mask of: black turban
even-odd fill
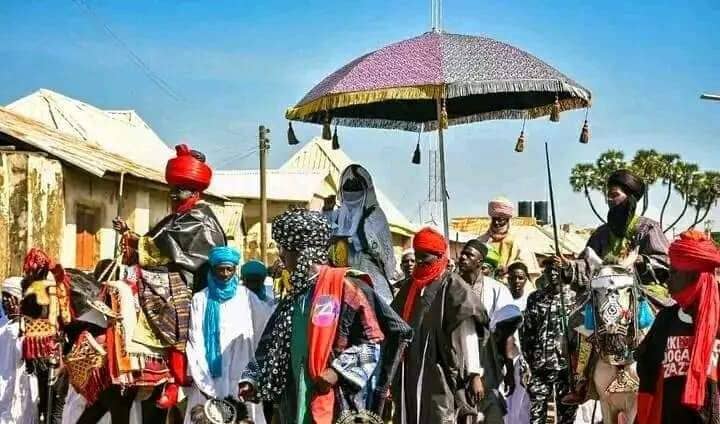
[[[470,247],[476,250],[481,253],[482,257],[484,258],[487,256],[488,252],[488,246],[484,243],[477,239],[472,239],[466,243],[464,247]]]
[[[645,184],[641,179],[634,175],[629,170],[622,169],[612,173],[608,178],[607,183],[607,187],[618,186],[629,196],[635,197],[636,201],[641,199],[645,193]]]
[[[508,266],[508,272],[511,273],[515,270],[518,269],[522,270],[525,274],[529,276],[529,271],[526,265],[522,262],[518,261],[513,263]]]

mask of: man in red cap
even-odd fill
[[[183,144],[176,146],[177,156],[168,161],[165,174],[166,180],[171,189],[170,194],[172,212],[158,223],[144,236],[133,233],[123,219],[119,217],[114,220],[114,228],[122,234],[123,260],[126,265],[140,265],[129,269],[128,281],[136,289],[144,317],[155,335],[163,345],[167,346],[167,363],[172,379],[156,403],[163,410],[176,405],[179,385],[187,385],[187,360],[184,353],[188,333],[191,291],[198,291],[205,287],[209,268],[207,264],[208,255],[213,246],[226,246],[226,236],[218,220],[207,203],[201,201],[201,194],[211,185],[212,169],[206,164],[204,155]],[[160,305],[172,305],[168,309]]]
[[[720,300],[715,272],[720,266],[720,250],[703,232],[687,231],[671,244],[669,249],[670,267],[669,291],[677,304],[663,310],[658,314],[650,331],[637,352],[637,368],[640,379],[637,423],[644,424],[680,423],[686,424],[717,423],[720,419],[720,394],[718,388],[718,358],[720,354],[720,341],[718,337],[718,329],[720,317]]]
[[[407,351],[392,392],[395,405],[395,422],[410,424],[462,422],[467,418],[480,416],[484,398],[489,397],[492,393],[486,393],[483,378],[484,372],[480,360],[480,351],[483,329],[488,326],[488,317],[480,297],[459,276],[448,271],[447,241],[440,233],[430,228],[424,228],[416,234],[413,241],[416,263],[410,282],[401,288],[391,305],[413,329],[415,335]]]

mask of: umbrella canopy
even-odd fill
[[[437,99],[444,99],[449,125],[453,125],[493,119],[529,119],[550,115],[557,98],[561,111],[589,107],[592,93],[552,67],[527,52],[490,38],[438,32],[429,32],[419,36],[390,45],[356,59],[327,77],[316,86],[294,107],[287,110],[286,117],[291,120],[324,124],[329,119],[336,125],[417,131],[422,124],[425,131],[438,129]]]

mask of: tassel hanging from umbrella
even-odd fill
[[[523,152],[525,148],[525,144],[524,131],[525,127],[526,119],[523,119],[523,122],[521,132],[519,136],[515,147],[515,151],[519,153]]]
[[[589,109],[586,109],[585,118],[583,126],[581,130],[580,139],[579,137],[579,142],[583,144],[588,144],[590,139],[590,131],[588,123],[588,117]]]
[[[291,145],[295,145],[299,144],[299,141],[296,136],[291,122],[289,122],[288,135],[287,133],[288,139],[288,144]]]
[[[412,163],[417,165],[421,164],[421,158],[420,143],[423,129],[423,125],[421,125],[420,130],[419,128],[418,135],[417,144],[413,155],[412,162]]]

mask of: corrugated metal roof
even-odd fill
[[[97,144],[84,141],[51,128],[42,123],[0,107],[0,132],[22,141],[63,161],[71,164],[99,177],[103,177],[109,172],[118,174],[122,172],[141,178],[165,184],[164,174],[158,170],[143,166],[121,156],[107,151]]]
[[[268,170],[266,191],[269,200],[299,202],[310,202],[316,195],[321,196],[323,191],[323,184],[326,174],[318,171],[290,170]],[[259,183],[260,177],[259,170],[221,170],[214,173],[211,189],[221,193],[230,198],[253,199],[260,199],[260,193]]]
[[[341,173],[346,167],[355,162],[341,149],[333,150],[331,146],[331,141],[316,137],[306,144],[279,169],[284,170],[301,169],[308,170],[329,171],[337,190]],[[376,184],[375,190],[378,201],[388,220],[391,230],[410,236],[416,231],[416,227],[404,216]]]
[[[139,164],[123,156],[109,152],[96,143],[90,143],[51,128],[42,123],[0,107],[0,132],[28,144],[57,158],[64,162],[75,166],[100,178],[104,177],[109,173],[119,174],[124,172],[128,175],[166,185],[163,166],[162,171]],[[206,193],[221,199],[226,198],[209,189]]]
[[[17,100],[7,106],[8,110],[41,122],[49,127],[90,144],[97,144],[105,150],[122,156],[150,168],[163,169],[168,159],[174,156],[174,150],[169,147],[134,110],[102,110],[94,106],[46,89],[42,89]]]

